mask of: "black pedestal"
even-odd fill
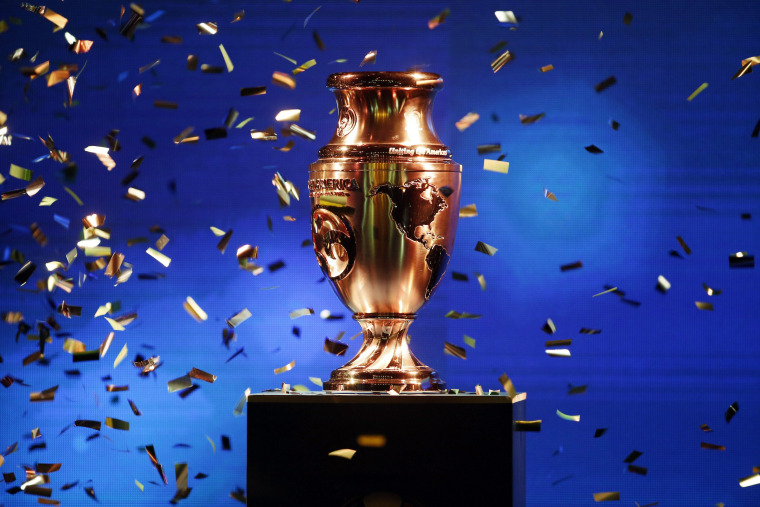
[[[525,401],[513,404],[507,395],[433,394],[403,394],[396,396],[386,394],[265,393],[248,396],[248,453],[247,490],[248,504],[256,506],[405,507],[487,506],[525,506],[525,433],[513,432],[513,420],[524,419]],[[329,454],[342,448],[356,451],[351,459]]]

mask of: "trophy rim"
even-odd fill
[[[349,72],[335,73],[328,76],[327,81],[327,87],[332,90],[367,88],[405,88],[435,90],[443,89],[443,78],[438,74],[426,72],[406,71],[363,71],[361,72]]]

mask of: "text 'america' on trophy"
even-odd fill
[[[461,165],[452,161],[449,148],[444,146],[434,131],[431,114],[433,97],[443,86],[443,79],[437,74],[414,72],[359,72],[329,75],[326,86],[337,96],[338,125],[330,142],[319,150],[319,160],[310,165],[308,186],[312,210],[311,223],[314,248],[319,264],[341,300],[353,313],[363,330],[363,344],[354,358],[331,374],[323,389],[334,391],[386,391],[390,390],[421,391],[429,382],[430,390],[445,390],[445,384],[434,370],[421,362],[409,350],[407,331],[417,312],[432,295],[443,278],[453,248],[459,212]]]

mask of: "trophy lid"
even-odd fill
[[[348,72],[331,74],[327,80],[327,87],[333,90],[353,88],[418,88],[432,90],[440,90],[443,86],[443,78],[438,74],[422,72],[374,71],[372,72]]]
[[[434,95],[443,87],[443,80],[439,74],[411,71],[407,72],[350,72],[331,74],[327,80],[327,86],[335,95],[339,112],[336,131],[328,144],[319,150],[320,159],[331,158],[347,158],[376,160],[422,158],[451,160],[450,149],[441,142],[434,130],[431,113]]]

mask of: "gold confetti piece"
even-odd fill
[[[468,113],[462,117],[462,119],[455,123],[458,130],[462,132],[468,128],[480,118],[480,115],[477,113]]]
[[[495,11],[494,13],[499,23],[518,24],[517,19],[513,11]]]
[[[288,215],[282,217],[286,221],[292,222],[296,221],[296,218]]]
[[[126,328],[117,321],[108,317],[104,317],[104,318],[111,326],[114,331],[124,331]]]
[[[276,150],[283,152],[288,152],[295,146],[295,142],[293,140],[289,140],[284,146],[280,147],[272,147]]]
[[[316,132],[310,131],[305,129],[301,127],[296,124],[292,124],[287,127],[291,132],[301,137],[312,141],[316,139]]]
[[[377,50],[372,50],[366,54],[364,58],[360,64],[360,67],[363,67],[364,65],[377,63],[376,62],[377,52]]]
[[[288,109],[286,110],[282,110],[275,116],[275,121],[286,122],[295,122],[299,121],[300,117],[301,109]]]
[[[42,437],[41,433],[39,428],[34,428],[32,431],[32,440]]]
[[[83,427],[99,431],[101,430],[101,422],[93,420],[75,420],[74,425],[77,427]]]
[[[544,197],[550,200],[557,202],[558,200],[555,194],[547,189],[545,187],[543,190]]]
[[[574,386],[570,385],[569,389],[567,394],[570,395],[582,394],[586,392],[588,385]]]
[[[729,258],[729,268],[754,268],[754,256],[750,255],[746,252],[737,252],[730,255]]]
[[[261,131],[254,129],[250,131],[251,138],[255,140],[268,141],[273,141],[277,140],[277,135],[274,131],[273,127],[269,127],[267,130]]]
[[[71,338],[67,338],[63,345],[63,350],[71,354],[81,352],[85,352],[86,348],[84,343],[78,340]]]
[[[519,114],[519,118],[522,125],[527,125],[535,123],[544,118],[546,114],[543,112],[538,114],[532,115],[525,115]]]
[[[205,381],[209,383],[214,383],[217,378],[217,376],[198,369],[194,367],[188,374],[190,377]]]
[[[701,430],[705,432],[710,432],[713,430],[706,424],[702,424],[700,427]]]
[[[101,344],[99,348],[99,355],[101,358],[105,356],[115,336],[115,332],[111,331],[104,340]]]
[[[689,247],[682,238],[681,236],[677,236],[676,238],[686,254],[689,255],[691,254],[691,250]]]
[[[739,479],[739,484],[742,488],[747,487],[754,486],[760,484],[760,473],[759,473]]]
[[[32,177],[33,173],[32,171],[21,167],[14,164],[10,164],[10,176],[19,179],[26,181],[30,181]]]
[[[230,327],[236,327],[246,320],[252,316],[251,312],[246,308],[245,308],[239,312],[229,319],[225,320]]]
[[[250,388],[247,388],[241,397],[236,404],[233,410],[233,415],[237,417],[243,414],[243,411],[246,404],[247,398],[251,392]]]
[[[505,391],[511,398],[515,398],[517,394],[516,390],[512,382],[512,381],[506,373],[503,373],[498,380],[500,384],[501,384]]]
[[[37,474],[48,474],[60,470],[62,463],[47,464],[43,463],[39,463],[35,466]]]
[[[351,460],[356,452],[356,450],[350,449],[338,449],[327,454],[330,456],[334,456],[346,459]]]
[[[111,278],[120,274],[120,268],[123,262],[125,256],[117,252],[112,254],[105,271],[105,275]]]
[[[357,436],[357,444],[362,447],[366,447],[379,448],[385,447],[387,440],[386,436],[381,434],[361,434]]]
[[[492,69],[494,73],[498,72],[504,65],[513,59],[513,55],[507,50],[493,61],[491,64]]]
[[[707,82],[705,82],[698,87],[687,99],[687,101],[691,101],[705,89],[709,86]]]
[[[189,375],[185,375],[172,380],[167,383],[167,388],[169,393],[172,393],[181,390],[189,388],[193,386],[191,378]]]
[[[316,65],[316,63],[317,63],[315,59],[312,59],[302,64],[291,72],[294,76],[305,71],[306,70]]]
[[[53,204],[53,203],[57,201],[57,199],[52,197],[46,196],[41,198],[41,202],[40,200],[39,206],[49,206]]]
[[[598,493],[594,493],[593,496],[595,502],[616,501],[620,500],[620,492],[600,492]]]
[[[623,19],[623,23],[627,26],[630,26],[633,19],[633,15],[631,13],[627,12],[624,15]]]
[[[594,86],[595,92],[599,93],[603,91],[617,83],[615,76],[613,75],[598,83]]]
[[[136,478],[134,481],[136,485],[140,490],[142,492],[144,492],[144,487],[142,483],[140,483]]]
[[[737,412],[738,412],[739,408],[738,402],[735,402],[730,405],[725,414],[725,417],[726,423],[730,423],[733,418]]]
[[[313,383],[321,388],[323,385],[323,383],[321,379],[316,377],[309,377],[309,380]]]
[[[534,432],[538,432],[541,430],[541,426],[542,420],[525,421],[521,420],[514,420],[514,430],[517,431],[524,432],[529,431]]]
[[[303,308],[301,309],[297,309],[290,312],[289,315],[291,320],[304,316],[314,314],[314,310],[310,308]]]
[[[445,8],[444,10],[434,17],[428,21],[428,28],[431,30],[444,23],[447,17],[450,13],[450,8]]]
[[[463,359],[466,359],[466,350],[463,348],[455,345],[445,341],[444,348],[444,353]]]
[[[470,204],[460,208],[459,217],[462,218],[472,217],[479,216],[475,204]]]
[[[576,262],[560,266],[560,270],[563,272],[573,270],[579,269],[583,267],[583,265],[582,261],[576,261]]]
[[[212,452],[215,453],[216,451],[216,447],[214,442],[212,438],[207,435],[205,435],[212,447]]]
[[[68,318],[70,318],[73,316],[81,316],[82,306],[77,306],[67,305],[64,300],[57,308],[58,313],[63,315]]]
[[[551,357],[571,357],[571,352],[567,349],[548,349],[544,352]]]
[[[168,237],[164,234],[162,234],[157,240],[155,244],[159,251],[162,251],[163,249],[168,243],[170,241]]]
[[[226,50],[223,45],[224,44],[219,44],[219,48],[222,54],[228,72],[232,72],[234,68],[234,66]]]
[[[617,287],[614,287],[612,288],[599,293],[593,295],[592,297],[595,297],[612,292],[613,292],[617,291]]]
[[[174,138],[174,143],[176,144],[180,144],[191,134],[195,127],[189,126],[186,128],[179,134]]]
[[[196,321],[201,322],[207,320],[208,316],[202,309],[195,301],[192,297],[188,296],[183,304],[183,306],[189,315],[190,314]]]
[[[554,69],[554,65],[550,64],[539,68],[540,72],[542,72],[542,73],[550,71]]]
[[[274,370],[274,374],[278,374],[283,373],[289,371],[293,369],[295,365],[295,361],[294,360],[282,367],[276,368]]]
[[[254,119],[254,117],[249,117],[238,124],[235,128],[241,128]]]
[[[164,254],[152,248],[147,248],[146,253],[152,257],[160,263],[165,267],[168,267],[171,262],[170,258]]]
[[[325,50],[326,47],[324,43],[316,30],[314,30],[313,33],[313,38],[315,43],[320,50]]]
[[[475,250],[476,251],[492,256],[499,250],[492,246],[480,241],[478,241],[476,245]]]
[[[279,56],[288,61],[294,65],[297,65],[297,61],[284,55],[280,54],[281,53],[274,52],[275,55]]]
[[[129,431],[129,422],[110,417],[106,417],[105,422],[106,426],[115,429],[125,431]]]
[[[30,402],[54,401],[56,392],[58,388],[58,385],[47,389],[40,392],[30,392]],[[6,450],[5,454],[6,456],[11,453]]]
[[[702,441],[700,445],[701,449],[712,450],[724,451],[726,450],[725,446],[721,445],[712,444],[704,442],[703,443]]]
[[[50,87],[65,81],[69,78],[70,74],[69,70],[56,70],[51,72],[47,76],[47,87]]]
[[[86,247],[84,249],[85,256],[90,257],[111,256],[111,251],[110,247],[96,246]]]
[[[126,342],[115,359],[113,364],[114,370],[126,357],[128,353],[128,348]]]
[[[711,296],[716,295],[716,296],[721,294],[723,290],[719,289],[714,289],[710,287],[705,283],[702,283],[703,287],[707,294],[707,295]]]
[[[562,339],[560,340],[550,340],[545,342],[545,346],[546,348],[555,347],[570,346],[572,343],[572,339]]]
[[[233,233],[233,229],[229,229],[223,236],[217,245],[217,249],[223,254],[225,253],[226,249],[227,246],[230,240]]]
[[[490,159],[484,159],[484,170],[508,174],[509,166],[509,162],[502,161]]]
[[[481,385],[476,385],[475,388],[476,395],[482,396],[484,393]]]
[[[465,343],[466,344],[473,348],[475,348],[476,344],[476,340],[473,338],[465,334],[463,339]]]
[[[334,355],[339,356],[344,355],[348,348],[348,344],[343,343],[339,341],[334,341],[326,337],[323,347],[324,351]]]
[[[154,107],[156,108],[169,109],[178,109],[178,105],[177,103],[172,101],[158,100],[154,100]]]
[[[196,28],[201,35],[205,34],[214,35],[218,32],[218,26],[216,22],[204,22],[196,24]]]
[[[713,304],[709,302],[705,302],[695,301],[695,304],[699,310],[712,311],[714,310]]]
[[[262,95],[266,94],[266,87],[260,86],[262,87],[248,87],[240,89],[240,96],[247,96]]]
[[[671,284],[664,276],[660,275],[659,275],[657,279],[657,284],[656,288],[661,292],[665,293],[666,292],[671,288]]]
[[[73,198],[78,205],[82,206],[84,204],[83,203],[79,197],[69,188],[65,186],[64,185],[64,190]]]
[[[241,10],[241,11],[235,13],[234,16],[233,20],[230,22],[233,23],[237,22],[241,20],[245,17],[245,10]]]
[[[125,196],[125,197],[136,202],[144,200],[146,195],[144,191],[138,189],[133,187],[129,187]]]
[[[559,410],[557,408],[556,413],[560,418],[568,421],[572,421],[579,422],[581,417],[580,415],[571,415],[565,414]]]

